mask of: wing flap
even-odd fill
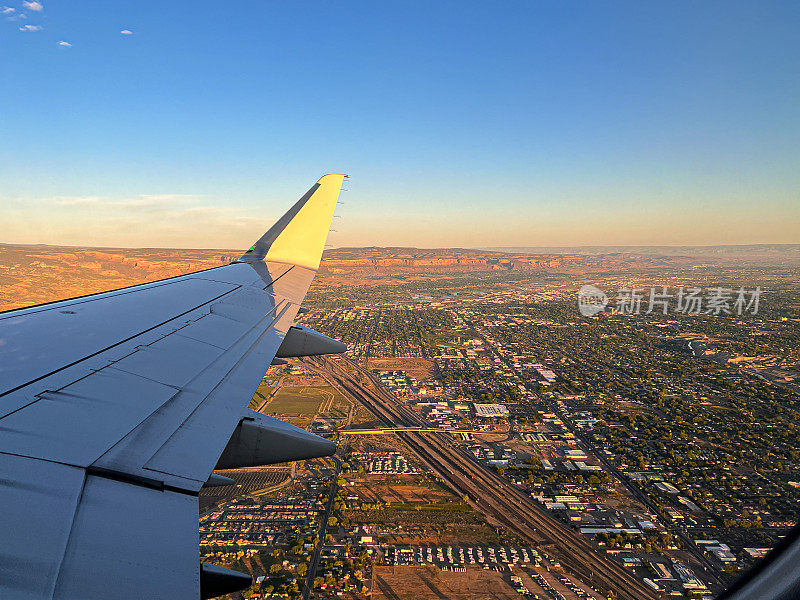
[[[0,530],[3,542],[0,552],[0,598],[13,598],[17,600],[38,600],[51,597],[69,536],[85,475],[84,470],[55,463],[0,453]]]
[[[97,599],[110,597],[127,598],[169,598],[182,599],[199,598],[199,583],[197,498],[186,494],[159,490],[89,474],[86,480],[53,596],[54,600]]]
[[[145,465],[146,469],[195,479],[201,483],[207,479],[208,474],[229,441],[213,435],[214,431],[224,428],[232,432],[241,418],[242,407],[240,403],[223,402],[225,398],[235,397],[251,399],[283,337],[279,332],[288,329],[294,315],[285,309],[279,315],[275,326],[264,330],[210,394],[182,424]]]

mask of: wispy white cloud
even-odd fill
[[[65,47],[70,47],[73,45],[70,43],[63,40],[58,42],[58,46]]]
[[[223,204],[203,195],[181,194],[138,194],[127,197],[103,196],[97,195],[32,197],[8,199],[0,193],[0,203],[4,211],[4,219],[0,220],[0,240],[13,243],[29,243],[45,240],[49,243],[73,245],[152,247],[182,247],[186,248],[207,247],[234,248],[250,243],[262,233],[276,215],[264,212],[263,207],[253,208]]]
[[[7,15],[13,14],[14,13],[16,9],[12,7],[4,6],[0,6],[0,14]]]
[[[21,31],[33,32],[42,30],[42,27],[38,25],[24,25],[18,28]]]
[[[171,201],[183,201],[191,199],[198,198],[199,196],[192,194],[183,194],[174,193],[170,194],[140,194],[139,197],[148,199],[152,200]]]
[[[58,196],[38,200],[43,203],[61,206],[83,206],[101,209],[116,209],[128,211],[155,212],[190,208],[192,203],[197,200],[199,196],[188,194],[140,194],[136,196],[125,198],[114,198],[102,196]]]
[[[128,29],[124,29],[120,31],[121,34],[126,35],[131,35],[134,33],[130,30]]]
[[[53,196],[55,197],[43,198],[37,198],[34,202],[48,205],[69,206],[86,205],[97,204],[108,199],[100,196]]]
[[[31,1],[23,1],[22,5],[25,8],[32,11],[39,12],[43,11],[44,7],[42,3],[37,0]]]

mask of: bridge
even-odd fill
[[[474,435],[491,434],[503,433],[502,432],[488,431],[454,430],[428,427],[411,426],[407,427],[391,427],[376,429],[341,429],[336,432],[344,435],[378,435],[396,433],[412,432],[437,433],[447,433],[458,434],[462,433]]]

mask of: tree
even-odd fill
[[[277,563],[275,563],[270,566],[269,571],[271,574],[275,574],[279,573],[282,569],[281,565]]]
[[[723,570],[727,573],[732,575],[737,573],[739,568],[735,565],[731,563],[726,563],[723,568]]]
[[[253,594],[257,592],[256,586],[253,586],[241,592],[244,599],[246,599],[250,598]]]
[[[296,571],[298,575],[302,577],[306,575],[308,571],[308,563],[300,563],[297,567]]]

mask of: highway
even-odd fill
[[[394,433],[413,432],[431,432],[442,433],[443,429],[421,426],[411,426],[407,427],[391,427],[364,429],[350,429],[344,428],[337,431],[343,435],[381,435]],[[444,432],[451,434],[458,433],[468,433],[472,435],[489,435],[497,433],[493,431],[475,431],[451,429]]]
[[[467,453],[456,445],[447,433],[397,432],[398,437],[436,474],[458,492],[468,496],[470,504],[490,520],[507,528],[529,542],[540,546],[568,570],[606,595],[612,591],[617,598],[629,600],[649,600],[659,597],[619,564],[598,551],[585,539],[549,516],[528,494],[493,471],[479,464]],[[369,409],[389,427],[426,427],[420,416],[404,403],[393,396],[369,373],[348,360],[343,367],[331,360],[322,358],[305,361],[331,384],[346,392]]]

